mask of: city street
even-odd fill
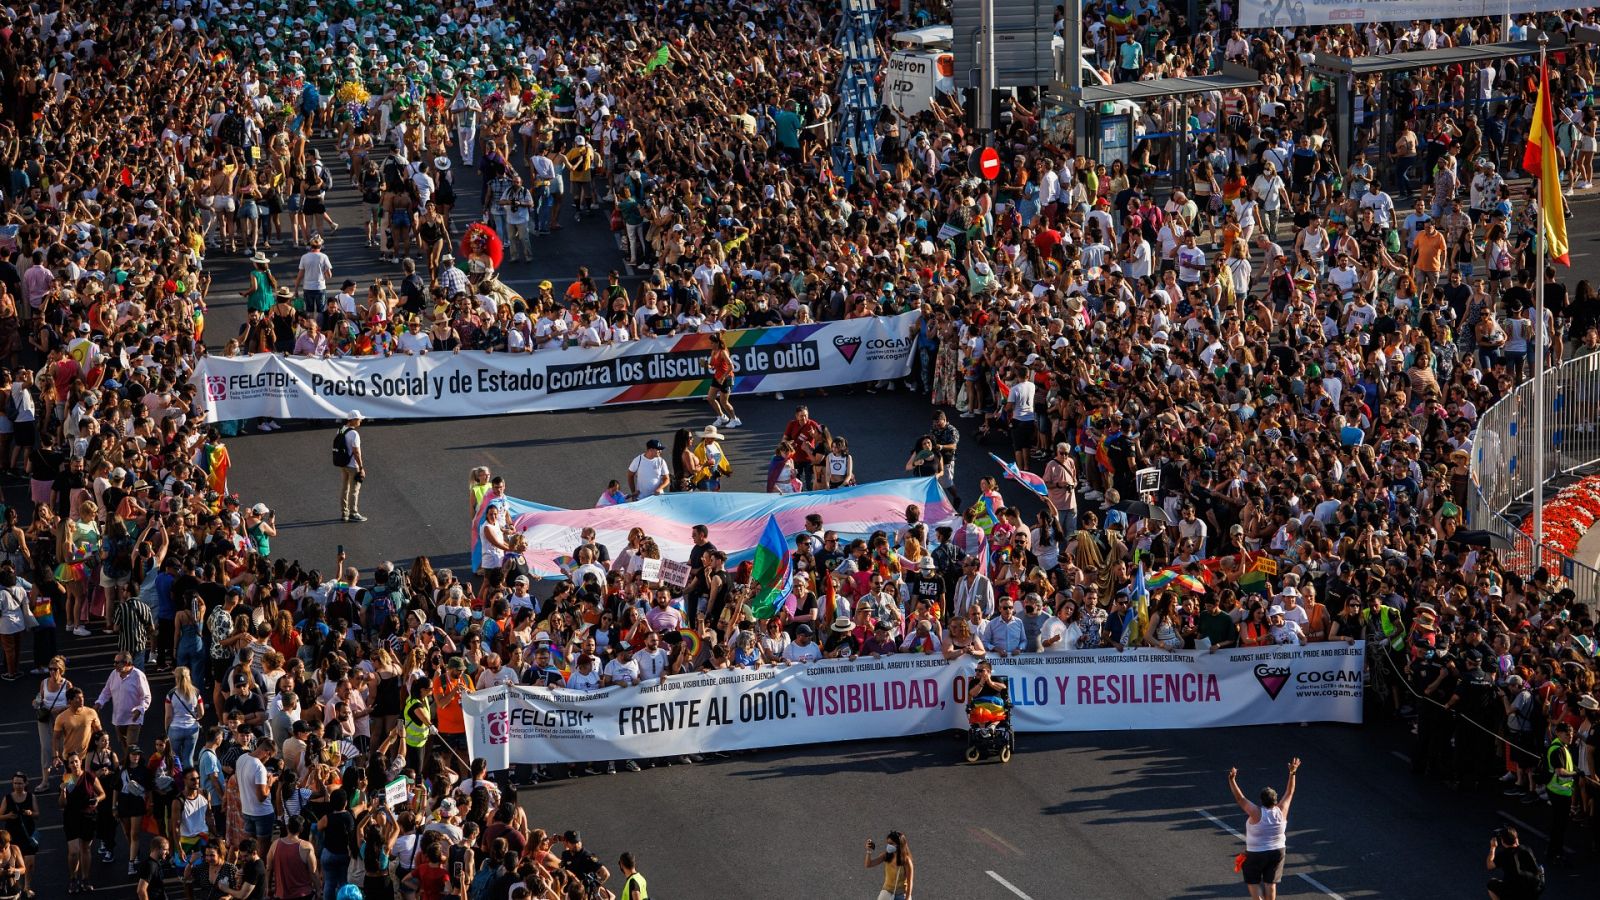
[[[1409,774],[1409,730],[1401,723],[1326,725],[1020,736],[1011,764],[962,765],[959,743],[946,736],[781,749],[707,759],[703,764],[543,784],[521,795],[534,826],[579,829],[611,865],[618,850],[631,849],[661,897],[781,900],[874,896],[882,870],[861,871],[863,841],[904,830],[916,857],[918,898],[1201,898],[1246,896],[1232,869],[1244,818],[1230,800],[1225,773],[1237,765],[1246,794],[1283,783],[1287,761],[1298,755],[1305,763],[1290,823],[1289,860],[1280,897],[1461,898],[1483,896],[1483,855],[1492,827],[1511,821],[1542,851],[1547,807],[1504,803],[1498,793],[1467,796]],[[274,553],[328,573],[340,544],[366,577],[381,560],[404,562],[423,554],[464,574],[469,538],[468,471],[481,464],[504,476],[512,496],[573,508],[588,507],[651,437],[667,441],[678,427],[705,427],[714,416],[700,400],[568,412],[416,422],[372,422],[362,430],[369,475],[362,494],[363,525],[339,522],[336,472],[328,462],[333,423],[292,423],[276,434],[250,432],[228,441],[233,465],[230,487],[248,504],[263,500],[279,513]],[[929,425],[929,403],[902,390],[872,394],[840,390],[825,395],[737,398],[743,424],[725,442],[735,470],[725,490],[761,490],[772,451],[797,402],[851,443],[860,482],[900,477],[914,441]],[[512,265],[506,281],[525,293],[545,277],[561,292],[581,264],[600,277],[623,264],[603,214],[537,241],[535,262]],[[401,276],[364,246],[357,196],[342,184],[329,206],[343,227],[329,241],[335,280]],[[36,680],[0,684],[0,749],[37,780],[35,724],[28,705]],[[241,258],[217,266],[208,319],[208,342],[215,349],[239,328],[245,265]],[[53,793],[44,799],[35,888],[41,897],[58,896],[65,881],[60,818]],[[111,637],[65,637],[70,677],[92,697],[101,689],[113,649]],[[1600,206],[1590,197],[1575,200],[1572,280],[1599,277]],[[975,497],[977,477],[999,470],[964,427],[960,494]],[[1600,869],[1594,862],[1552,871],[1546,898],[1579,897]],[[132,896],[121,847],[115,864],[98,866],[102,896]],[[460,171],[457,234],[477,205],[477,177]],[[292,280],[296,251],[280,250],[273,267],[281,282]],[[1020,502],[1025,492],[1007,481],[1001,492]],[[13,485],[7,503],[27,502]]]

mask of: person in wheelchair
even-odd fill
[[[1006,677],[993,675],[992,664],[987,660],[980,660],[974,675],[969,680],[967,710],[969,726],[966,760],[973,762],[990,755],[998,755],[1002,762],[1008,762],[1014,746],[1014,734],[1011,723],[1011,701]]]

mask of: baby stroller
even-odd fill
[[[1012,704],[1007,695],[984,693],[970,697],[966,707],[969,721],[969,728],[965,758],[967,762],[974,763],[991,756],[998,756],[1000,763],[1009,763],[1015,744],[1015,737],[1011,719]],[[1005,682],[1005,678],[996,676],[995,681]]]

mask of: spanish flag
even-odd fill
[[[1541,63],[1539,91],[1522,163],[1522,168],[1539,181],[1539,217],[1548,257],[1570,267],[1565,219],[1565,209],[1561,192],[1552,106],[1547,64]]]

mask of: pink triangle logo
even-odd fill
[[[1288,681],[1291,673],[1289,667],[1275,668],[1263,663],[1256,666],[1253,672],[1256,678],[1271,699],[1275,700]]]
[[[862,340],[859,336],[837,336],[833,338],[833,343],[836,349],[848,363],[852,363],[855,356],[860,348]]]

